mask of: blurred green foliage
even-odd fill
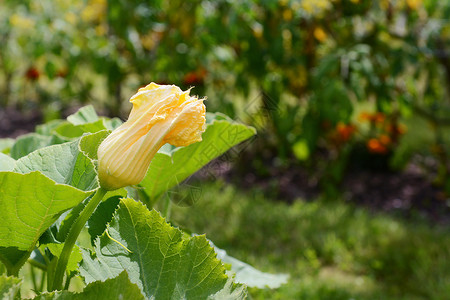
[[[191,207],[173,206],[171,222],[197,232],[204,232],[217,246],[227,250],[229,254],[241,259],[266,272],[285,272],[291,275],[290,283],[275,290],[250,290],[251,299],[439,299],[446,299],[450,291],[448,283],[450,279],[450,240],[448,228],[437,226],[431,227],[415,219],[407,221],[383,214],[373,214],[363,208],[339,201],[297,201],[290,205],[282,201],[277,202],[269,201],[264,193],[255,189],[244,191],[218,181],[202,185],[202,197]]]
[[[434,0],[309,0],[179,1],[96,0],[76,1],[22,1],[6,0],[1,5],[0,38],[2,49],[0,53],[0,88],[2,105],[18,105],[26,108],[44,107],[50,116],[69,106],[90,102],[116,116],[127,107],[123,100],[135,89],[151,81],[159,83],[173,83],[185,88],[195,86],[194,93],[209,96],[208,109],[221,111],[258,127],[265,137],[254,144],[255,156],[263,161],[277,157],[286,163],[293,157],[315,170],[322,168],[313,161],[328,161],[320,172],[325,182],[334,185],[340,181],[350,158],[357,149],[359,159],[368,161],[378,156],[382,168],[389,168],[389,161],[404,131],[399,120],[417,113],[428,121],[436,137],[430,146],[440,164],[439,177],[441,182],[449,174],[448,157],[449,147],[441,137],[448,133],[450,109],[449,2]],[[356,113],[360,106],[370,108],[361,122]]]

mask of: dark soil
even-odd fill
[[[382,211],[409,219],[422,219],[433,224],[450,225],[450,201],[449,196],[445,194],[441,188],[433,183],[434,176],[430,170],[424,170],[418,162],[413,161],[402,171],[396,172],[378,171],[363,169],[354,169],[345,176],[338,188],[340,196],[335,197],[355,204],[363,206],[373,212]],[[245,189],[258,187],[270,198],[274,198],[291,203],[296,200],[301,199],[311,201],[322,195],[320,182],[316,176],[299,167],[291,167],[287,169],[271,168],[267,176],[255,176],[253,171],[241,173],[230,163],[219,159],[202,169],[199,176],[203,178],[215,178],[220,177]]]
[[[431,176],[415,163],[410,163],[404,171],[400,172],[370,172],[362,170],[353,172],[347,175],[342,184],[346,200],[365,206],[374,211],[383,211],[398,214],[407,218],[419,219],[424,219],[432,222],[444,225],[450,225],[450,200],[440,187],[433,184],[433,177]]]
[[[15,138],[20,135],[30,132],[34,131],[35,126],[42,122],[42,115],[39,111],[35,110],[30,110],[25,113],[23,113],[14,108],[0,108],[0,138],[10,137],[11,138]]]

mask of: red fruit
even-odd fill
[[[339,138],[342,142],[346,142],[350,140],[356,130],[356,128],[354,125],[350,124],[345,124],[341,122],[339,122],[336,127],[336,130],[338,134]]]
[[[387,153],[388,150],[385,145],[382,144],[378,139],[372,138],[367,143],[367,147],[370,153],[384,154]]]
[[[31,67],[26,71],[25,76],[26,78],[30,80],[34,81],[38,79],[40,75],[40,73],[35,67]]]
[[[183,79],[183,83],[186,85],[203,85],[204,83],[204,79],[206,75],[206,70],[202,68],[199,69],[195,71],[191,72],[190,72],[185,75]]]

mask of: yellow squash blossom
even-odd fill
[[[129,100],[133,106],[128,120],[115,130],[103,141],[98,149],[98,174],[101,187],[107,190],[114,190],[125,186],[138,184],[144,177],[152,159],[160,148],[166,143],[176,146],[186,146],[202,140],[201,135],[205,130],[205,106],[202,99],[190,96],[189,91],[183,91],[175,85],[160,85],[152,83],[141,89]]]
[[[315,38],[320,42],[324,42],[326,40],[327,36],[326,32],[320,27],[316,27],[313,33]]]

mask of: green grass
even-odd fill
[[[202,183],[202,197],[191,207],[173,206],[171,221],[183,228],[188,228],[198,233],[204,233],[219,247],[227,250],[229,254],[250,264],[263,271],[276,273],[281,272],[290,274],[291,278],[288,284],[276,290],[250,290],[251,299],[445,299],[450,293],[450,230],[429,225],[419,222],[409,222],[382,214],[371,214],[366,210],[337,200],[330,202],[319,200],[312,202],[297,201],[292,205],[268,199],[258,190],[243,191],[220,182],[214,183]]]

